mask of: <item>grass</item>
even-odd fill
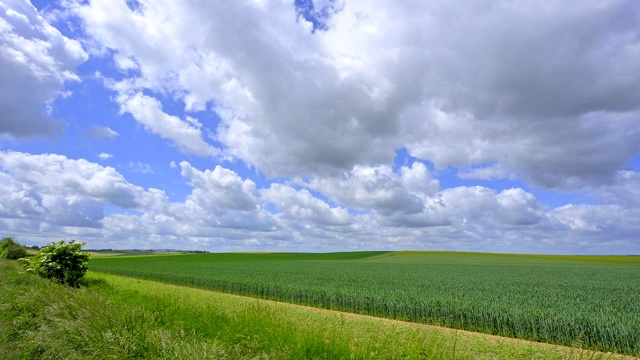
[[[444,326],[505,336],[640,356],[640,281],[640,259],[633,257],[577,257],[534,255],[514,256],[499,254],[450,253],[375,253],[296,254],[202,254],[165,257],[160,256],[94,259],[90,265],[93,270],[195,287],[356,313]]]
[[[19,274],[17,264],[11,261],[0,261],[0,341],[0,359],[166,359],[367,359],[371,358],[392,359],[608,359],[616,356],[465,332],[309,308],[170,285],[106,274],[92,273],[87,277],[87,287],[75,289],[52,283],[29,274]]]

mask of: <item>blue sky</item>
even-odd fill
[[[464,6],[442,0],[414,4],[393,2],[311,1],[125,1],[121,0],[55,1],[0,0],[0,234],[30,245],[42,245],[57,239],[78,239],[91,248],[165,248],[238,251],[444,250],[573,254],[640,254],[640,3],[629,0],[548,3],[476,0]]]

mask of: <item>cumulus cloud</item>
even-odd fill
[[[309,186],[320,191],[336,202],[361,210],[372,210],[381,224],[386,226],[403,227],[461,226],[468,222],[480,223],[492,227],[498,227],[512,225],[536,225],[545,219],[545,209],[533,195],[519,188],[505,190],[498,193],[492,189],[478,186],[472,187],[464,186],[446,189],[440,189],[438,180],[434,179],[424,164],[415,161],[410,167],[404,165],[397,173],[387,166],[371,167],[359,167],[339,178],[320,178],[310,181]]]
[[[80,80],[74,72],[75,67],[87,60],[87,55],[77,41],[67,38],[47,22],[27,0],[11,0],[0,2],[0,80],[0,134],[21,138],[33,136],[58,137],[66,124],[51,119],[48,110],[54,100],[67,94],[64,88],[66,82]]]
[[[162,137],[169,140],[178,147],[181,151],[202,156],[213,156],[217,154],[217,149],[203,140],[200,124],[196,120],[188,121],[183,120],[178,117],[163,112],[161,103],[156,99],[138,92],[132,95],[125,95],[121,94],[117,99],[121,106],[121,113],[128,113],[132,115],[134,119],[145,127],[145,129]]]
[[[372,209],[379,213],[388,215],[396,212],[407,213],[405,214],[421,212],[424,206],[423,201],[424,197],[433,193],[439,189],[439,182],[433,178],[424,164],[416,162],[410,167],[402,167],[399,173],[393,171],[391,167],[383,165],[375,167],[357,166],[351,171],[339,177],[319,177],[310,181],[309,186],[325,194],[335,201],[352,208],[363,209]]]
[[[154,2],[133,10],[123,1],[98,1],[73,5],[70,10],[82,19],[86,31],[98,45],[113,50],[120,67],[140,69],[132,81],[142,88],[167,93],[182,101],[187,111],[213,109],[223,120],[216,130],[218,140],[226,146],[225,152],[260,168],[269,175],[339,174],[359,166],[390,165],[396,148],[405,147],[415,156],[440,166],[493,166],[491,174],[474,172],[475,176],[519,176],[541,187],[570,188],[605,182],[639,150],[640,134],[635,120],[640,114],[640,85],[638,3],[631,0],[572,2],[542,6],[534,2],[495,2],[478,0],[467,7],[444,1],[417,4],[373,2],[318,3],[314,9],[295,8],[293,3],[266,1],[257,6],[252,2],[194,4],[171,1]]]
[[[260,190],[251,179],[244,179],[232,170],[219,166],[201,171],[186,161],[180,163],[181,174],[192,189],[182,201],[173,201],[160,189],[145,190],[128,182],[112,168],[51,154],[37,155],[4,151],[0,155],[0,228],[7,233],[16,234],[41,244],[47,241],[42,234],[60,237],[82,238],[95,247],[180,248],[200,248],[232,251],[245,250],[301,250],[332,251],[352,249],[402,249],[461,250],[541,252],[606,253],[632,252],[638,249],[636,237],[640,216],[639,208],[616,205],[568,205],[553,209],[546,208],[531,194],[519,188],[500,191],[478,186],[441,189],[423,164],[418,162],[394,172],[384,168],[357,169],[341,178],[306,184],[316,186],[316,191],[275,182]],[[130,210],[109,214],[103,213],[106,202]],[[353,190],[350,195],[342,185]]]
[[[630,170],[622,170],[617,173],[612,181],[603,186],[587,188],[589,189],[585,190],[595,198],[609,204],[617,204],[629,208],[636,208],[640,207],[640,173]]]
[[[101,166],[83,159],[74,160],[61,155],[51,154],[34,155],[20,152],[1,152],[0,157],[0,166],[6,174],[10,174],[14,179],[36,189],[41,193],[47,193],[52,195],[59,194],[63,196],[82,196],[98,201],[105,201],[124,208],[134,208],[142,206],[144,190],[127,182],[114,168]]]
[[[156,91],[168,92],[184,102],[186,111],[213,108],[224,121],[217,129],[217,139],[227,146],[227,153],[253,164],[270,174],[298,174],[302,171],[350,168],[359,161],[390,162],[395,155],[386,136],[395,126],[386,120],[387,112],[382,113],[368,102],[369,97],[362,84],[342,82],[331,65],[323,57],[318,40],[300,23],[292,4],[267,2],[263,8],[240,2],[225,5],[225,12],[218,11],[219,4],[207,3],[204,8],[172,2],[147,4],[143,11],[132,11],[122,2],[95,1],[89,4],[71,9],[84,20],[86,31],[101,44],[127,57],[135,58],[140,65],[141,76],[133,80],[138,85]],[[100,14],[112,14],[107,18]]]
[[[36,218],[42,216],[46,211],[42,204],[42,198],[32,187],[27,184],[18,181],[10,175],[0,171],[0,178],[2,185],[3,195],[0,199],[0,217],[5,218]]]
[[[540,7],[533,2],[501,3],[478,1],[472,6],[461,7],[436,2],[424,3],[422,9],[408,8],[394,4],[376,4],[385,9],[373,9],[364,4],[346,3],[345,12],[334,16],[336,30],[349,23],[361,37],[336,32],[332,43],[351,58],[359,59],[358,52],[376,48],[377,55],[357,63],[350,72],[370,71],[384,79],[394,79],[397,69],[409,69],[416,74],[401,87],[421,94],[417,100],[404,106],[401,113],[404,138],[412,155],[433,161],[439,167],[487,164],[497,164],[537,185],[559,188],[576,188],[588,183],[600,183],[638,152],[638,134],[636,121],[638,114],[638,64],[632,60],[638,53],[638,3],[626,1],[580,3],[579,10],[570,2]],[[396,49],[396,57],[385,59],[385,54]],[[383,77],[378,69],[389,69]]]
[[[636,208],[630,209],[614,205],[574,205],[570,204],[554,210],[555,217],[564,225],[576,232],[576,235],[584,236],[583,244],[598,245],[590,240],[594,238],[598,238],[602,233],[607,233],[614,244],[624,242],[628,244],[634,244],[637,240],[637,235],[640,230],[640,209]]]
[[[259,207],[255,185],[251,180],[243,180],[235,172],[218,166],[212,170],[198,170],[187,162],[180,163],[182,176],[188,181],[192,189],[183,202],[172,202],[162,190],[150,189],[146,198],[146,208],[141,214],[112,214],[103,220],[105,236],[112,238],[128,239],[133,242],[147,244],[149,248],[174,247],[180,244],[185,248],[200,248],[213,246],[238,250],[246,246],[278,246],[274,240],[287,238],[286,232],[282,231],[280,223],[270,213]]]
[[[297,190],[291,186],[279,184],[272,184],[269,188],[260,191],[263,200],[267,201],[272,204],[282,212],[282,217],[290,220],[321,225],[335,226],[352,225],[354,221],[347,209],[339,207],[332,207],[328,204],[315,196],[305,189]]]
[[[106,160],[110,159],[114,157],[112,154],[104,153],[105,152],[98,154],[98,158],[102,160]]]
[[[0,176],[2,192],[0,199],[0,228],[14,232],[23,232],[32,236],[46,229],[68,235],[81,234],[105,244],[114,239],[119,239],[123,245],[129,239],[134,239],[140,244],[141,239],[146,237],[163,238],[215,238],[238,239],[253,232],[264,233],[260,237],[268,241],[270,232],[276,232],[280,227],[279,222],[269,213],[259,208],[255,184],[250,180],[243,180],[232,171],[217,166],[214,170],[199,171],[184,161],[180,164],[183,175],[192,186],[192,191],[183,202],[171,202],[163,191],[156,189],[145,190],[129,183],[115,169],[98,165],[82,159],[75,160],[59,155],[47,154],[37,155],[15,152],[1,152],[0,157]],[[104,206],[107,202],[119,207],[134,211],[104,215]],[[83,229],[95,228],[93,232]],[[287,234],[278,233],[281,238]]]
[[[544,209],[532,195],[519,188],[505,190],[499,193],[486,187],[475,186],[473,187],[459,187],[445,190],[440,194],[444,207],[463,222],[474,222],[478,223],[493,222],[509,225],[535,225],[544,219]]]
[[[461,229],[471,225],[485,231],[489,229],[502,230],[516,227],[544,225],[547,221],[546,209],[530,194],[519,188],[504,190],[500,192],[485,187],[475,186],[473,187],[457,187],[443,190],[436,193],[422,198],[422,208],[419,212],[407,213],[398,212],[390,213],[377,212],[378,218],[381,224],[394,227],[407,227],[420,228],[436,226],[448,226],[454,229]]]
[[[234,172],[217,165],[213,170],[200,171],[191,166],[192,165],[184,161],[180,163],[182,177],[187,178],[194,188],[193,192],[190,196],[190,200],[196,203],[204,209],[229,209],[252,212],[257,209],[256,187],[254,182],[248,179],[244,180]]]
[[[435,248],[551,252],[572,249],[579,253],[618,248],[639,249],[631,234],[638,233],[639,183],[637,169],[623,169],[640,151],[640,4],[635,0],[540,2],[475,0],[464,5],[442,0],[417,3],[393,2],[313,1],[314,6],[302,8],[289,1],[209,1],[201,4],[185,1],[160,0],[133,6],[125,0],[97,0],[63,3],[65,14],[80,22],[90,54],[112,63],[118,72],[102,84],[117,94],[111,99],[147,131],[164,139],[185,154],[238,161],[266,176],[258,183],[214,162],[204,171],[178,158],[169,166],[178,168],[191,191],[181,201],[172,201],[162,190],[146,190],[128,183],[113,169],[53,155],[2,154],[4,188],[15,195],[2,197],[2,209],[19,208],[18,217],[1,219],[6,228],[15,229],[49,215],[48,225],[66,233],[103,223],[103,236],[150,244],[176,241],[191,244],[280,249]],[[21,86],[11,101],[38,88],[21,109],[37,109],[61,95],[65,81],[74,80],[73,67],[87,57],[77,43],[48,28],[32,7],[13,0],[0,17],[3,40],[1,77]],[[548,208],[533,196],[536,187],[577,191],[605,204],[577,204]],[[523,188],[449,185],[437,175],[449,167],[463,181],[511,179],[524,180]],[[34,116],[25,135],[3,115],[1,121],[10,136],[26,136],[37,130],[52,134],[50,119]],[[103,201],[134,210],[102,217],[100,210]],[[109,127],[93,127],[94,138],[108,139],[116,135]],[[408,166],[392,166],[398,149],[409,154]],[[48,215],[51,207],[63,207],[69,211]]]
[[[84,227],[101,227],[100,221],[105,217],[103,211],[105,202],[124,208],[142,208],[145,200],[144,190],[127,182],[115,169],[94,164],[83,159],[75,160],[59,155],[49,154],[35,155],[17,152],[1,152],[0,157],[0,177],[4,178],[2,195],[0,199],[0,216],[7,218],[38,220],[43,223],[61,226]]]

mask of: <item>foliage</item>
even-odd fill
[[[0,253],[2,252],[8,247],[12,245],[16,245],[17,244],[13,238],[11,237],[3,237],[1,241],[0,242]]]
[[[13,259],[11,260],[22,258],[27,256],[27,252],[25,247],[17,243],[13,238],[9,237],[4,237],[0,243],[0,259]]]
[[[636,355],[640,354],[640,284],[640,258],[618,257],[587,258],[581,257],[549,258],[478,254],[406,254],[388,253],[364,257],[322,254],[220,254],[125,257],[103,258],[92,263],[92,270],[101,271],[183,285],[351,312],[431,324],[551,343]]]
[[[28,272],[33,272],[44,278],[53,280],[59,283],[69,285],[73,287],[78,287],[80,279],[84,276],[88,269],[88,261],[90,256],[88,252],[82,252],[81,250],[85,243],[72,240],[67,244],[63,239],[58,242],[53,242],[42,248],[38,254],[30,258],[25,258],[20,260],[23,264]]]

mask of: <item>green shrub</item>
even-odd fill
[[[38,254],[30,258],[25,258],[20,260],[23,264],[28,272],[33,272],[45,278],[50,279],[63,284],[67,284],[73,287],[78,287],[79,281],[85,274],[88,268],[89,253],[80,251],[85,243],[72,240],[67,244],[63,239],[58,242],[53,242],[42,248]]]
[[[3,237],[1,241],[0,242],[0,253],[4,252],[9,246],[17,244],[13,238],[11,237]]]
[[[27,256],[27,252],[25,247],[17,243],[13,238],[9,237],[4,237],[0,243],[0,259],[17,259],[22,258]]]
[[[23,258],[27,256],[27,253],[26,248],[20,245],[12,245],[7,248],[1,255],[0,253],[0,258],[12,259],[13,260]]]

